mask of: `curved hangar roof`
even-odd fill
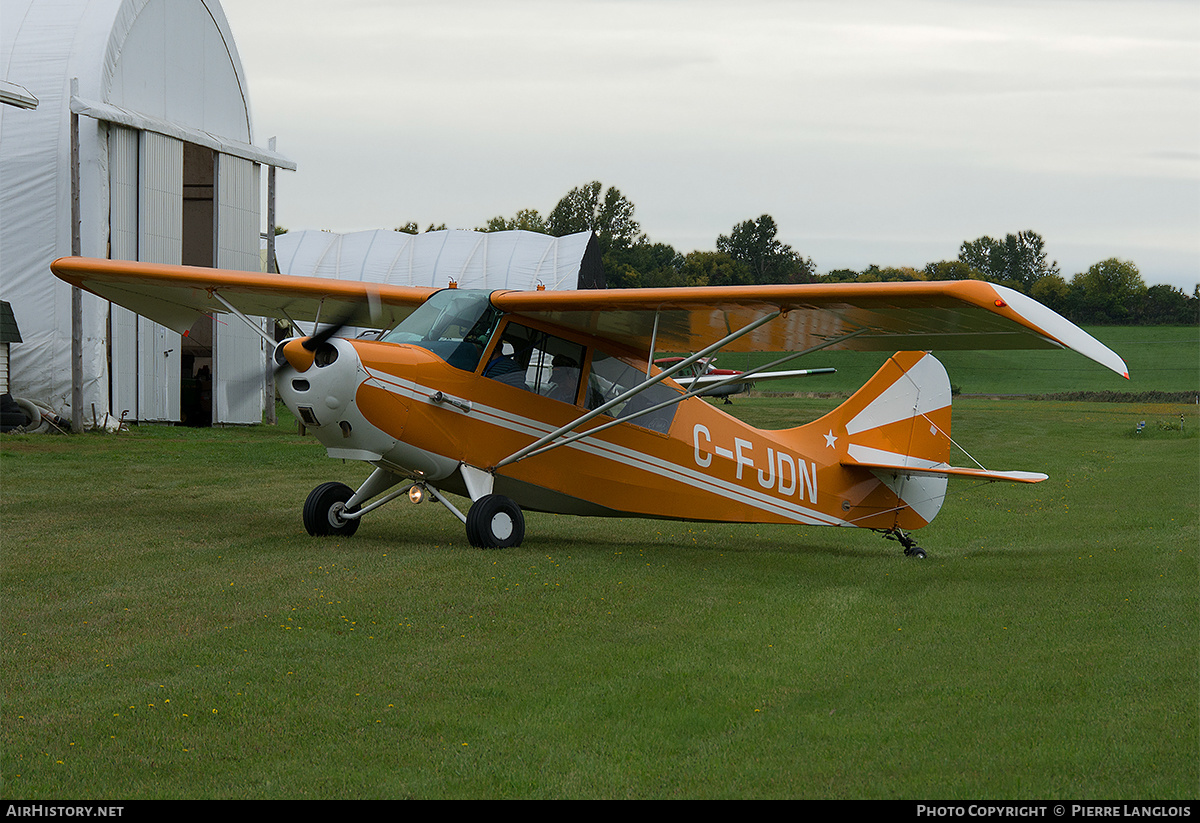
[[[527,231],[481,232],[457,230],[428,232],[414,235],[388,229],[341,234],[322,231],[289,232],[275,237],[276,257],[279,273],[403,286],[445,287],[453,280],[460,288],[536,290],[539,286],[552,291],[604,287],[598,247],[591,231],[558,237]]]

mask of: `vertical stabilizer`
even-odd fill
[[[829,438],[843,437],[839,462],[844,470],[868,472],[892,494],[880,496],[877,489],[860,494],[857,501],[847,501],[847,507],[857,510],[848,520],[856,525],[887,529],[917,529],[931,522],[942,506],[948,478],[1034,483],[1047,479],[1046,474],[1017,471],[993,471],[982,467],[962,468],[949,465],[951,441],[951,390],[945,369],[931,354],[916,352],[898,352],[846,403],[814,425],[829,428]]]
[[[935,470],[948,466],[951,443],[951,389],[946,370],[936,358],[926,352],[899,352],[892,356],[860,390],[817,425],[839,424],[840,432],[830,429],[831,434],[842,436],[842,465],[848,470],[867,469],[887,491],[870,482],[873,489],[859,500],[850,501],[850,522],[875,528],[917,529],[931,522],[942,506],[948,476]]]

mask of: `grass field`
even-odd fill
[[[870,532],[530,516],[525,544],[502,552],[470,549],[460,523],[437,505],[395,504],[373,514],[351,540],[312,540],[300,525],[299,508],[309,488],[326,479],[360,482],[363,468],[331,460],[291,425],[217,431],[143,427],[125,434],[0,438],[3,614],[0,793],[7,798],[888,798],[1195,799],[1200,781],[1200,437],[1195,404],[1108,404],[966,398],[956,401],[954,437],[989,468],[1045,470],[1052,478],[1038,486],[956,485],[938,520],[919,534],[930,558],[906,560],[896,545]],[[758,425],[786,425],[817,416],[836,400],[764,397],[738,400],[733,409]]]

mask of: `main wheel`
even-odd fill
[[[502,495],[489,494],[474,502],[467,514],[466,526],[468,539],[471,545],[481,548],[504,548],[518,546],[523,540],[525,528],[523,514],[519,506],[512,500]]]
[[[347,511],[346,504],[355,492],[350,487],[338,482],[328,482],[317,487],[308,495],[303,510],[303,520],[306,529],[311,536],[338,536],[349,537],[355,533],[359,524],[359,519],[346,519],[341,516],[343,512]]]

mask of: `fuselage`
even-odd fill
[[[847,446],[844,415],[836,412],[796,428],[768,432],[743,423],[698,397],[687,398],[649,415],[635,416],[639,407],[681,396],[683,390],[668,379],[655,388],[578,426],[583,433],[620,420],[602,431],[497,468],[506,458],[594,409],[601,400],[659,373],[644,357],[604,341],[511,317],[496,319],[484,340],[419,343],[333,339],[310,360],[302,356],[280,377],[279,396],[327,448],[330,456],[357,459],[462,495],[468,492],[460,467],[466,465],[494,474],[494,491],[508,496],[524,509],[584,515],[633,516],[708,521],[918,528],[926,523],[897,502],[897,496],[871,472],[841,463]],[[570,381],[553,382],[547,352],[576,367]],[[497,376],[504,354],[521,360],[516,370]],[[533,354],[521,350],[525,340],[537,340]]]

